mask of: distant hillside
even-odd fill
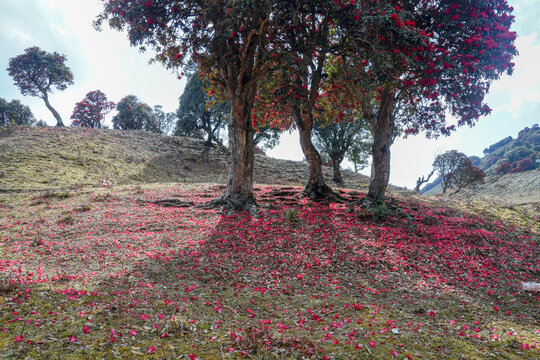
[[[483,183],[478,183],[470,185],[454,195],[452,189],[448,190],[445,198],[468,200],[479,200],[497,203],[508,206],[522,206],[540,213],[540,168],[515,174],[495,175],[488,175]],[[442,187],[440,184],[423,193],[425,195],[433,195],[442,196]]]
[[[530,128],[526,127],[518,133],[516,140],[509,136],[486,148],[483,152],[486,155],[482,158],[475,156],[470,157],[474,165],[483,170],[488,175],[503,175],[507,173],[518,173],[538,168],[540,164],[537,160],[540,160],[540,128],[537,123]],[[441,182],[441,178],[437,178],[422,188],[421,193],[426,194],[435,194],[442,191]],[[499,166],[506,162],[509,166],[508,170],[500,173],[496,171]],[[531,168],[521,168],[525,160],[530,164]]]
[[[228,157],[226,153],[216,148],[206,148],[203,141],[190,138],[165,136],[141,131],[127,131],[81,128],[33,127],[9,127],[0,129],[0,191],[44,190],[54,188],[65,188],[83,186],[101,186],[109,184],[169,183],[173,182],[196,183],[202,182],[225,183],[228,169]],[[275,159],[260,155],[255,155],[255,183],[302,185],[308,180],[307,163]],[[349,188],[366,189],[368,182],[368,177],[348,171],[343,171],[345,186]],[[329,185],[333,186],[331,168],[324,168]]]
[[[514,139],[510,136],[490,146],[483,151],[485,156],[481,158],[475,157],[470,157],[474,164],[490,175],[495,174],[498,166],[505,162],[510,163],[515,170],[519,162],[525,159],[530,159],[534,167],[538,167],[537,159],[540,159],[540,128],[537,123],[531,128],[526,127],[518,133],[518,137]]]

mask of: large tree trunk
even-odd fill
[[[339,184],[343,184],[343,181],[340,170],[341,156],[337,155],[331,156],[333,168],[333,181]]]
[[[43,94],[42,98],[44,101],[46,106],[51,112],[55,118],[57,122],[56,126],[60,127],[64,127],[65,126],[63,122],[59,113],[50,105],[47,92],[43,92]]]
[[[395,97],[395,93],[393,89],[384,89],[381,95],[381,99],[376,121],[372,126],[373,139],[372,152],[372,165],[369,189],[367,197],[371,201],[375,203],[383,203],[386,190],[389,182],[390,170],[390,148],[393,138],[394,123],[392,113]]]
[[[308,182],[302,194],[308,197],[313,201],[319,201],[324,199],[329,200],[336,200],[338,196],[333,192],[331,188],[326,185],[324,181],[321,162],[321,157],[311,140],[311,134],[313,123],[312,115],[307,115],[306,119],[303,118],[299,109],[296,109],[294,116],[299,133],[301,147],[309,167],[309,177]]]
[[[219,207],[227,213],[238,211],[246,211],[253,212],[257,206],[253,192],[253,180],[254,150],[253,139],[254,131],[251,118],[251,111],[254,97],[255,89],[251,89],[254,91],[247,91],[239,96],[235,93],[230,93],[229,99],[231,103],[231,112],[228,126],[229,138],[229,168],[227,182],[227,186],[222,196],[208,203],[205,207],[210,208]]]

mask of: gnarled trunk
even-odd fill
[[[231,109],[230,118],[228,123],[229,141],[229,167],[227,181],[227,186],[222,196],[209,202],[205,207],[210,208],[221,207],[221,209],[227,212],[242,211],[248,211],[253,212],[257,206],[253,192],[254,143],[253,142],[254,130],[252,124],[251,114],[256,88],[253,86],[249,88],[238,89],[229,92],[229,98],[231,105]]]
[[[296,109],[294,116],[299,133],[301,147],[309,167],[309,177],[308,182],[304,189],[303,194],[308,197],[313,201],[317,201],[325,199],[330,200],[330,199],[335,200],[337,196],[330,187],[327,186],[324,181],[321,162],[321,157],[311,140],[311,134],[313,122],[313,118],[303,119],[300,109]]]
[[[376,121],[372,126],[373,141],[372,150],[372,164],[370,181],[368,193],[368,199],[375,203],[383,203],[386,190],[389,182],[390,170],[390,148],[393,138],[394,123],[392,113],[395,97],[395,93],[393,89],[384,89],[381,95],[381,100]]]
[[[341,158],[340,154],[331,156],[333,168],[333,181],[339,184],[343,184],[343,181],[340,170]]]
[[[62,120],[60,115],[50,104],[48,99],[48,95],[46,91],[45,91],[41,94],[43,94],[42,98],[44,101],[46,106],[51,112],[55,118],[57,122],[56,126],[59,127],[63,127],[65,126]]]

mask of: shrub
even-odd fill
[[[517,163],[517,167],[519,167],[523,168],[524,171],[526,171],[534,169],[534,165],[533,161],[529,158],[526,158],[518,162]]]
[[[530,157],[533,153],[534,152],[525,146],[519,146],[514,148],[513,148],[505,153],[505,157],[509,159],[510,162],[514,162],[517,161]]]
[[[483,170],[475,166],[473,166],[470,170],[470,180],[471,182],[478,181],[484,181],[486,174]]]
[[[512,165],[508,162],[504,162],[496,168],[496,174],[507,174],[511,169],[512,171]]]

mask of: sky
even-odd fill
[[[22,95],[7,72],[9,58],[22,54],[26,48],[37,46],[49,52],[56,51],[67,56],[66,65],[70,67],[74,75],[74,83],[63,92],[55,91],[50,95],[50,102],[61,115],[65,124],[69,124],[75,103],[81,101],[87,93],[98,89],[105,93],[109,100],[117,102],[124,96],[132,94],[151,106],[162,105],[165,112],[176,112],[186,79],[178,80],[175,74],[165,69],[159,64],[147,64],[152,57],[152,52],[141,53],[137,48],[130,47],[126,34],[103,27],[101,33],[95,30],[92,23],[102,8],[101,0],[0,0],[0,97],[9,101],[16,99],[29,106],[37,119],[41,119],[53,126],[56,122],[41,99]],[[515,22],[512,29],[518,33],[516,44],[519,54],[514,60],[516,64],[513,76],[504,76],[493,83],[485,101],[493,108],[490,115],[480,119],[474,127],[462,127],[447,137],[430,140],[421,135],[396,140],[391,149],[391,171],[390,182],[395,185],[413,188],[418,177],[429,174],[434,158],[439,154],[455,149],[468,155],[482,156],[483,149],[507,136],[516,137],[520,130],[540,122],[540,13],[539,0],[508,0],[509,4],[514,7]],[[266,153],[270,156],[284,159],[303,160],[297,132],[283,133],[280,145]],[[362,173],[369,175],[369,167]]]

